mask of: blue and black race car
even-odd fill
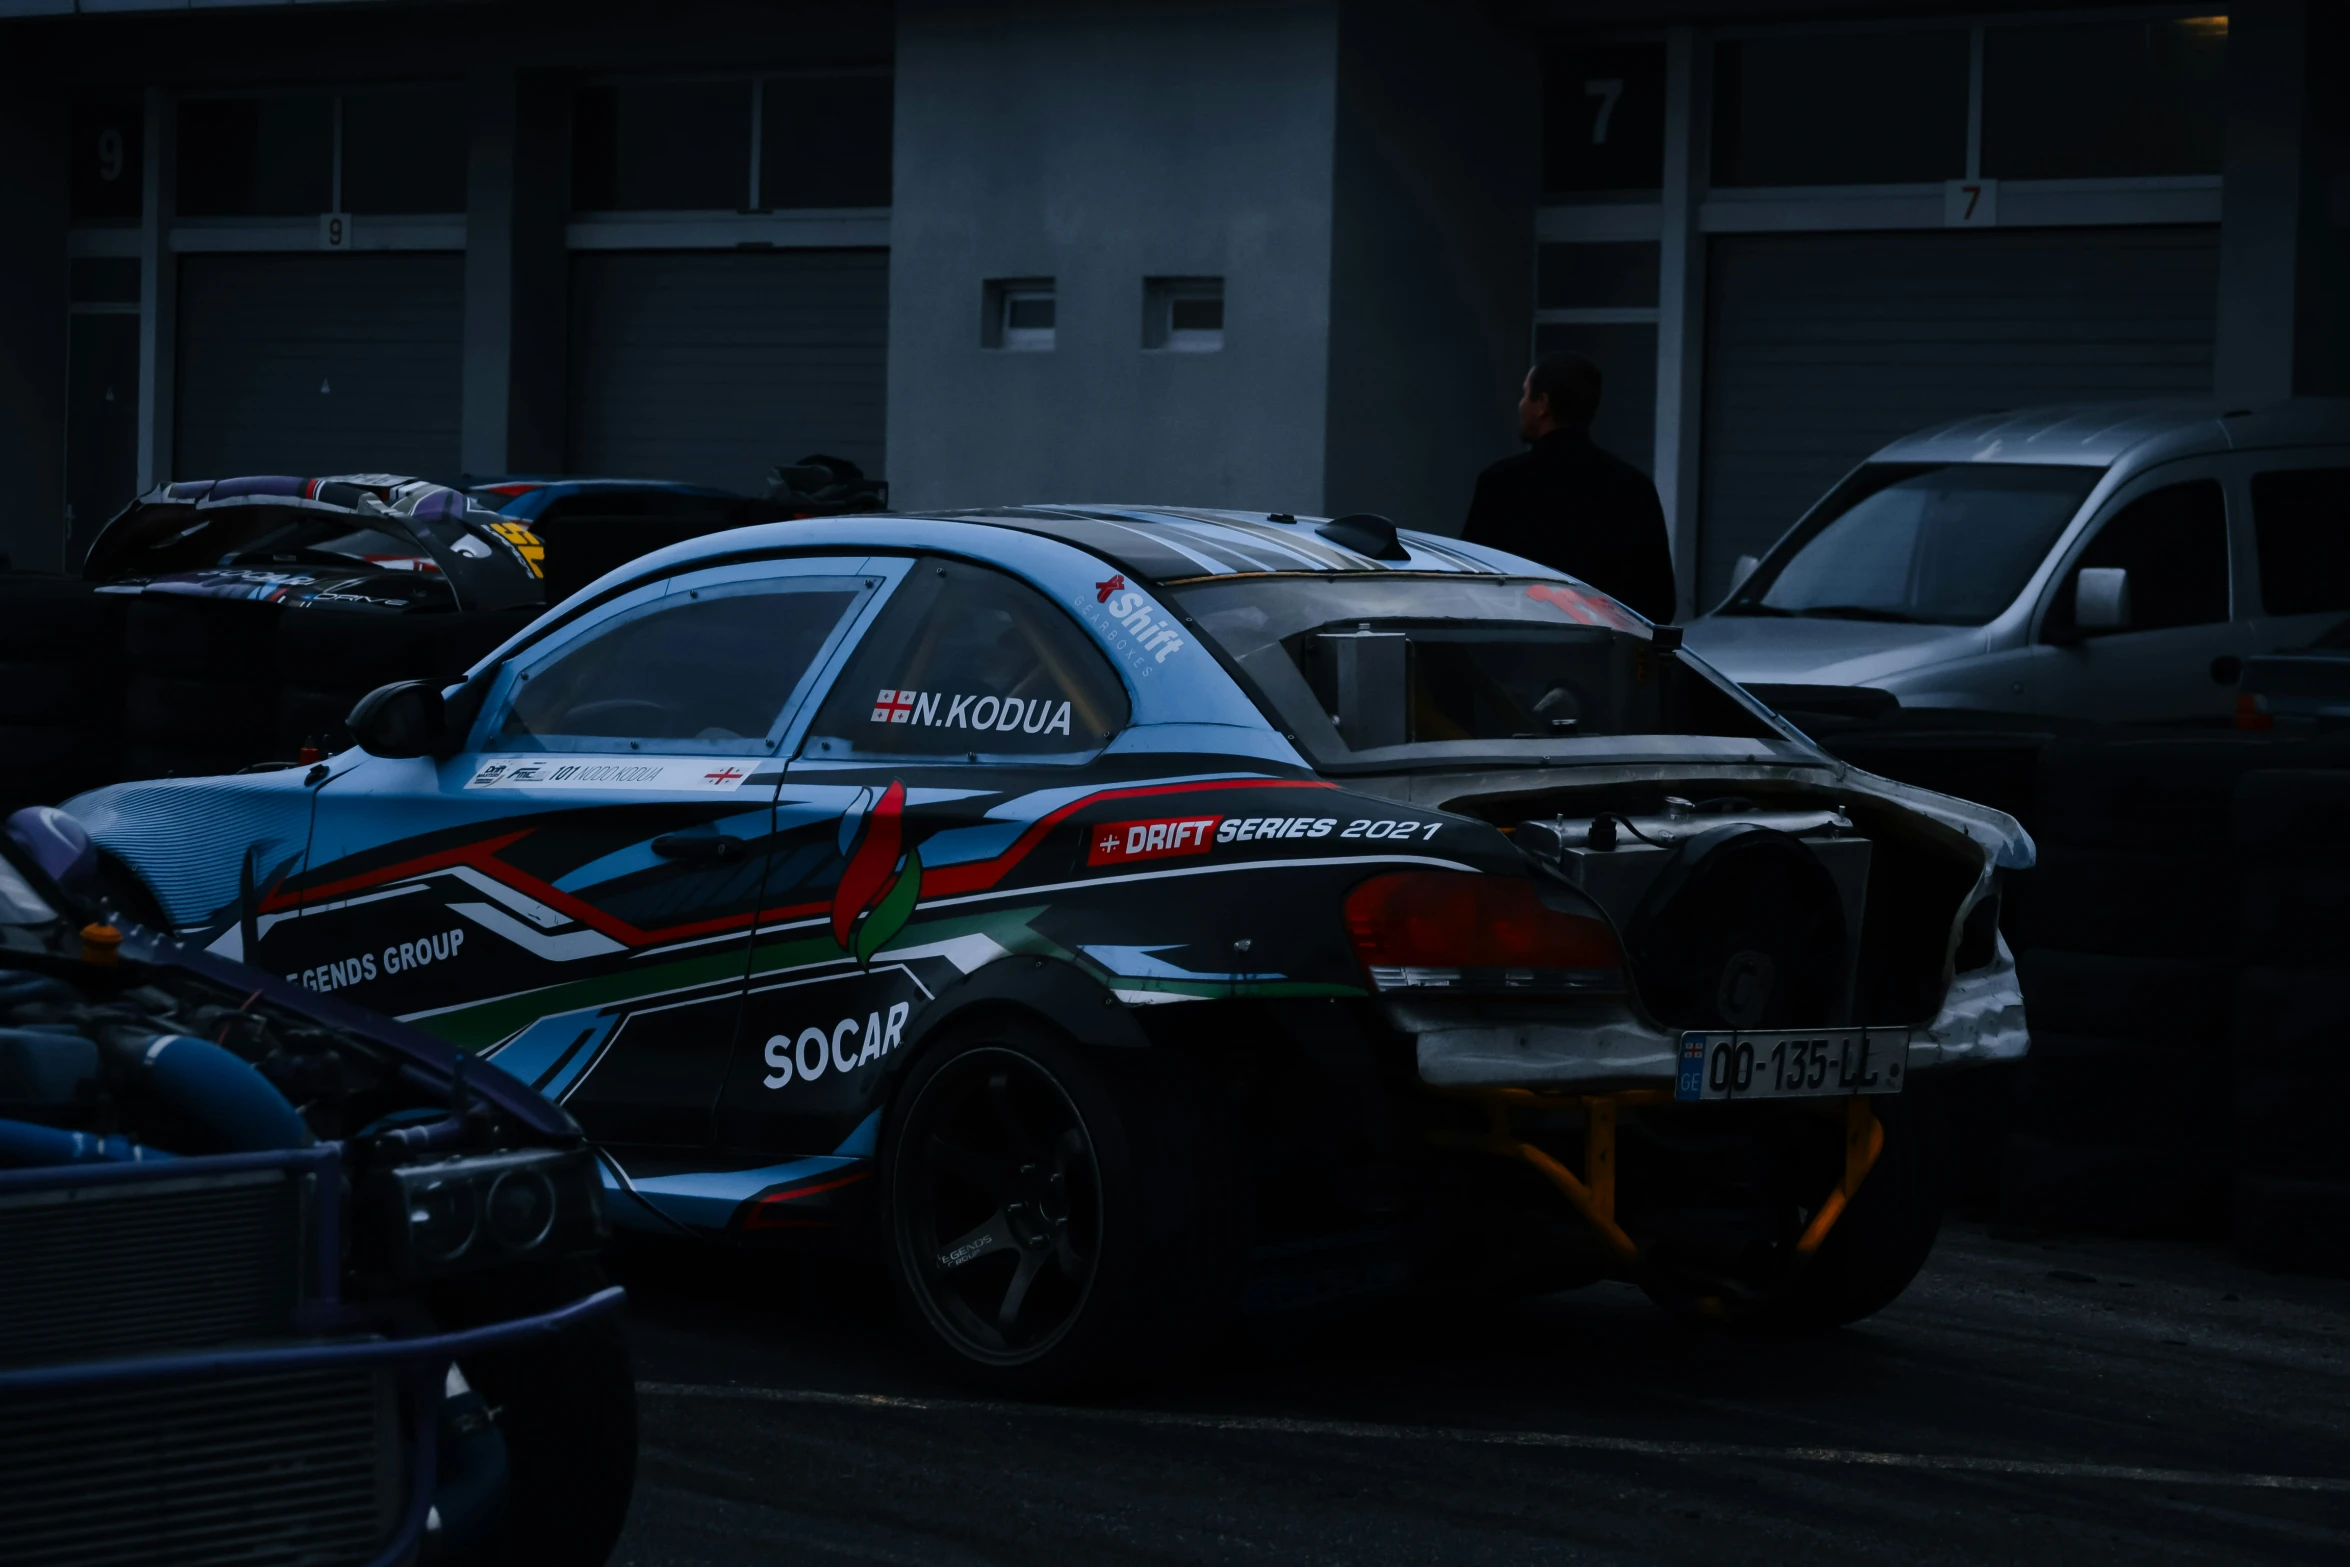
[[[2007,816],[1850,769],[1613,600],[1527,561],[1368,518],[1082,506],[790,521],[707,536],[637,560],[565,600],[453,684],[384,687],[350,715],[360,747],[303,770],[113,786],[71,802],[109,858],[118,893],[216,950],[435,1033],[560,1100],[593,1139],[617,1222],[746,1243],[871,1245],[889,1260],[911,1322],[948,1365],[1022,1392],[1163,1363],[1239,1311],[1409,1283],[1503,1291],[1631,1277],[1673,1309],[1795,1329],[1849,1322],[1895,1298],[1925,1258],[1942,1204],[1937,1078],[2026,1048],[2020,994],[1997,924],[2000,872],[2030,864],[2031,842]]]

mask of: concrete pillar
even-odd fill
[[[2350,42],[2350,21],[2339,6],[2308,0],[2243,0],[2231,9],[2228,49],[2228,94],[2215,378],[2217,395],[2228,406],[2243,406],[2295,395],[2339,395],[2350,390],[2350,253],[2345,246],[2345,224],[2350,222],[2350,109],[2333,78]]]
[[[64,498],[62,461],[67,373],[67,172],[64,105],[54,97],[20,81],[0,95],[0,189],[7,191],[8,217],[0,223],[0,383],[0,548],[18,568],[56,570],[61,564]]]
[[[1151,501],[1312,512],[1324,501],[1326,398],[1330,368],[1330,256],[1338,13],[1328,0],[1201,0],[1133,8],[1065,0],[903,0],[898,9],[887,450],[893,503],[913,507],[1050,500]],[[1224,278],[1224,347],[1211,353],[1145,348],[1145,278]],[[1049,352],[983,346],[984,287],[989,280],[1051,278],[1057,291],[1055,342]]]
[[[565,83],[547,76],[495,65],[478,68],[468,79],[469,136],[460,460],[468,475],[562,471],[564,463],[568,265],[563,229],[568,208]]]
[[[1348,0],[1341,14],[1333,219],[1325,505],[1331,512],[1372,511],[1411,527],[1458,533],[1480,468],[1518,450],[1516,405],[1529,351],[1541,123],[1538,80],[1531,51],[1498,36],[1485,22],[1486,8],[1440,0]]]

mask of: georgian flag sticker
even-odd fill
[[[979,696],[885,687],[876,694],[869,722],[878,725],[905,725],[965,730],[1070,736],[1073,704],[1066,700],[1056,703],[1049,698]]]

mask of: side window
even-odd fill
[[[2043,637],[2058,641],[2073,632],[2077,575],[2082,568],[2119,567],[2128,571],[2131,631],[2148,631],[2227,621],[2229,617],[2229,561],[2223,492],[2215,479],[2199,479],[2155,490],[2133,500],[2105,522],[2074,564],[2045,618]]]
[[[739,755],[763,754],[774,745],[773,733],[817,656],[866,587],[860,578],[789,578],[682,590],[649,602],[522,669],[508,707],[493,731],[492,745],[508,749],[537,742],[557,749],[620,749]]]
[[[814,759],[884,758],[981,759],[1083,755],[1096,751],[1125,725],[1130,711],[1124,687],[1104,656],[1073,618],[1029,587],[999,572],[927,558],[918,563],[860,645],[814,722],[803,754]]]
[[[2350,467],[2263,472],[2252,477],[2254,522],[2263,606],[2267,614],[2278,616],[2350,610]]]

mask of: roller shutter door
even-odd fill
[[[815,452],[848,458],[872,475],[883,475],[888,287],[886,251],[584,252],[573,257],[568,467],[574,474],[676,478],[759,494],[769,468]]]
[[[306,476],[372,470],[446,479],[459,471],[460,366],[463,307],[463,257],[438,254],[188,255],[179,271],[175,476],[189,479],[267,472]]]
[[[2218,241],[2215,228],[1723,236],[1713,241],[1709,262],[1698,598],[1707,607],[1725,593],[1738,555],[1761,552],[1848,468],[1894,438],[1941,421],[2035,403],[2211,395]]]

